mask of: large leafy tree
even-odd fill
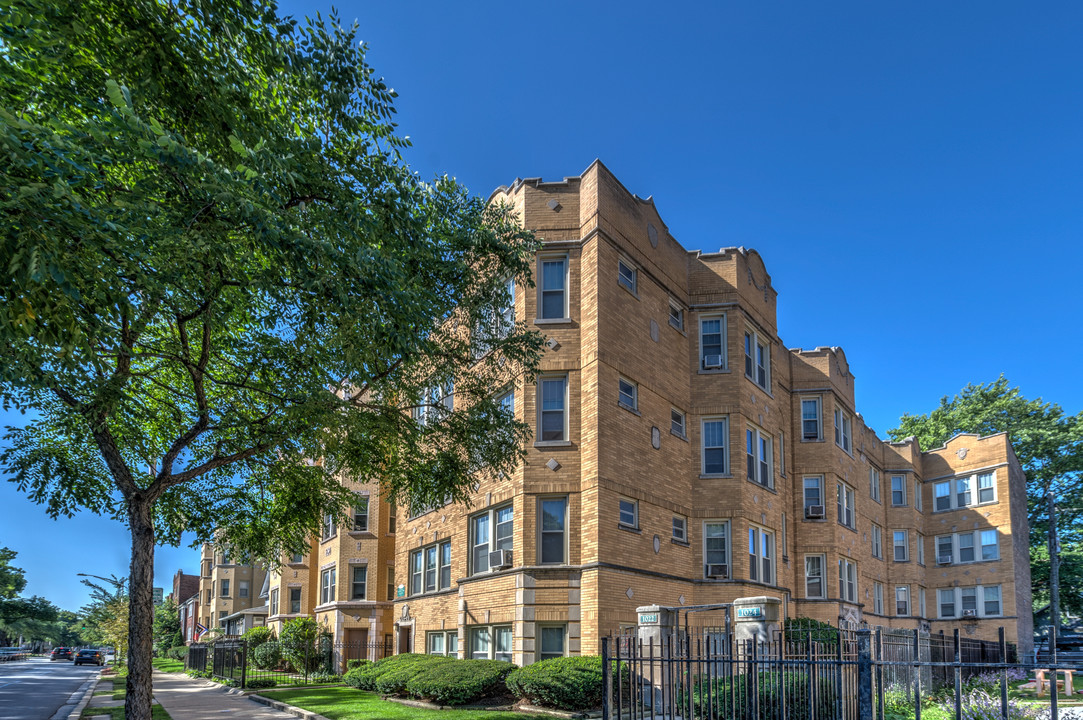
[[[378,481],[399,502],[427,504],[465,498],[477,472],[507,472],[520,460],[527,427],[502,413],[492,391],[536,371],[542,338],[522,324],[507,326],[499,312],[509,276],[529,285],[534,241],[504,209],[487,206],[445,177],[426,183],[400,161],[392,92],[367,64],[354,30],[330,20],[279,19],[273,4],[238,0],[10,0],[0,16],[0,214],[0,394],[5,405],[29,411],[32,421],[6,432],[0,468],[55,517],[87,508],[126,522],[132,535],[130,649],[126,717],[150,718],[154,542],[176,542],[184,529],[227,543],[241,552],[272,559],[301,546],[324,512],[344,513],[352,498],[338,478]]]
[[[1033,587],[1038,597],[1048,599],[1050,587],[1050,554],[1048,544],[1049,519],[1047,498],[1051,492],[1058,508],[1057,527],[1060,537],[1059,560],[1063,587],[1079,587],[1073,581],[1083,575],[1083,524],[1079,523],[1083,515],[1083,413],[1069,415],[1057,404],[1024,397],[1018,387],[1012,387],[1004,376],[986,384],[970,384],[952,398],[944,397],[936,409],[924,415],[903,415],[898,426],[888,431],[889,438],[896,441],[914,435],[923,449],[938,447],[956,434],[964,432],[986,435],[1006,431],[1027,477],[1028,510]],[[1083,613],[1083,600],[1078,593],[1062,594],[1062,609]]]

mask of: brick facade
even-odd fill
[[[461,656],[505,657],[523,665],[551,653],[598,654],[601,636],[635,623],[637,605],[685,605],[726,602],[742,596],[773,595],[782,599],[785,615],[906,627],[992,639],[1000,625],[1024,653],[1033,642],[1024,476],[1005,435],[955,437],[943,447],[922,452],[915,442],[886,443],[864,424],[854,403],[854,375],[841,348],[787,349],[776,332],[776,292],[759,252],[739,247],[711,253],[685,250],[670,236],[652,201],[632,196],[599,161],[579,176],[559,182],[523,180],[495,192],[543,242],[533,289],[516,291],[515,313],[551,338],[538,383],[514,387],[514,412],[537,429],[544,416],[556,434],[547,441],[539,431],[523,465],[510,477],[481,479],[469,507],[448,505],[414,517],[400,508],[394,553],[397,590],[394,613],[396,651],[454,651]],[[489,539],[482,550],[511,549],[510,568],[478,571],[471,550],[479,533]],[[354,550],[319,550],[339,563]],[[546,402],[539,407],[539,386],[548,380]],[[874,557],[874,528],[880,528],[879,553]],[[806,501],[806,478],[814,501]]]

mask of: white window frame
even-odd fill
[[[882,536],[883,532],[882,526],[872,523],[871,542],[872,558],[884,559],[882,546],[883,542]]]
[[[911,613],[910,600],[910,585],[897,585],[895,588],[895,616],[900,617],[909,617]],[[904,611],[900,612],[901,606]]]
[[[539,254],[537,260],[538,264],[537,303],[537,320],[552,322],[569,321],[570,260],[567,254],[552,255],[548,254]],[[562,288],[558,289],[553,288],[545,289],[545,263],[562,262],[563,269]],[[562,317],[557,317],[544,315],[545,305],[545,294],[560,292],[562,296]]]
[[[671,434],[683,439],[687,439],[687,417],[685,413],[671,406]]]
[[[701,473],[706,476],[730,476],[729,426],[729,415],[705,417],[701,419],[701,454]],[[708,423],[722,423],[722,446],[706,446],[706,427]],[[713,450],[722,449],[722,465],[721,472],[713,471],[708,472],[706,458],[708,449]]]
[[[230,578],[220,579],[220,592],[219,597],[224,598],[230,598]]]
[[[497,550],[514,550],[514,511],[511,503],[502,503],[470,516],[468,529],[470,553],[468,557],[470,575],[475,575],[492,571],[488,561],[488,553]],[[477,538],[477,520],[485,518],[487,525],[487,537],[484,542],[479,542]],[[511,517],[509,534],[503,538],[497,537],[501,527],[507,525],[510,521],[499,522],[505,511],[510,512]],[[484,567],[480,569],[477,555],[478,549],[483,547]]]
[[[909,549],[909,533],[908,529],[892,529],[893,539],[893,562],[908,562],[910,558]],[[899,532],[903,534],[903,544],[900,546],[898,539]],[[903,550],[903,557],[899,558],[899,549],[901,546]]]
[[[908,492],[905,474],[893,474],[891,477],[891,507],[904,507],[908,506]],[[901,501],[896,503],[896,493],[901,493]],[[900,490],[896,490],[896,480],[900,481],[899,486]]]
[[[618,381],[618,404],[633,411],[638,411],[638,385],[634,382],[620,375]]]
[[[337,519],[333,513],[324,514],[321,526],[321,541],[329,540],[337,535]]]
[[[536,627],[536,642],[537,646],[536,659],[538,661],[559,657],[565,657],[568,653],[568,641],[567,624],[563,623],[539,623]],[[544,647],[545,631],[559,630],[559,634],[561,638],[561,651],[559,655],[551,652],[546,652]]]
[[[881,483],[880,470],[870,465],[869,472],[870,496],[872,500],[878,503],[882,503],[881,496]]]
[[[467,657],[473,659],[504,659],[511,662],[513,647],[512,624],[494,624],[488,625],[471,626],[467,628]],[[507,631],[508,645],[505,651],[496,650],[498,633],[502,636]],[[476,650],[474,641],[475,637],[485,637],[485,650]]]
[[[883,583],[878,582],[873,582],[873,613],[877,615],[884,615]]]
[[[920,480],[915,478],[914,483],[914,506],[917,511],[922,512],[923,510],[923,499],[922,484]]]
[[[802,442],[819,442],[823,440],[822,401],[822,396],[802,396],[800,400],[801,424],[801,434]],[[807,431],[805,422],[812,422],[812,418],[806,418],[805,413],[805,403],[814,403],[816,411],[815,418],[816,430],[816,434],[814,438]]]
[[[536,445],[543,445],[547,443],[558,443],[563,444],[569,442],[569,377],[566,373],[557,375],[543,375],[538,377],[536,384],[537,426]],[[557,382],[562,383],[562,406],[559,411],[554,409],[544,409],[544,388],[547,384]],[[561,413],[562,423],[561,437],[559,439],[545,438],[543,428],[543,419],[546,413],[557,413]]]
[[[922,619],[926,617],[926,596],[924,587],[919,587],[918,595],[919,601],[919,615]]]
[[[982,529],[977,530],[978,536],[977,544],[981,552],[976,552],[977,562],[990,562],[1000,560],[999,545],[999,531],[995,528]],[[993,557],[985,557],[985,547],[993,547]],[[993,538],[993,542],[989,544],[985,542],[985,535],[992,532]]]
[[[426,653],[432,655],[438,655],[448,657],[457,657],[458,636],[456,630],[447,631],[441,630],[439,631],[428,631],[426,634]],[[441,649],[434,653],[434,641],[439,637]]]
[[[537,556],[536,560],[537,564],[558,565],[567,564],[569,560],[569,539],[570,507],[569,496],[565,495],[557,496],[537,496]],[[559,532],[562,537],[562,557],[558,560],[547,560],[543,559],[544,545],[544,537],[545,533],[556,534],[557,530],[545,530],[543,520],[544,503],[558,501],[563,502],[563,526]]]
[[[915,532],[917,564],[924,566],[925,564],[924,541],[925,537],[921,532]]]
[[[669,303],[669,324],[679,331],[684,332],[685,327],[684,326],[685,311],[682,305],[677,303],[671,299]]]
[[[837,519],[840,524],[847,528],[856,530],[856,513],[855,496],[853,488],[841,482],[837,482],[836,500],[837,510]]]
[[[824,478],[822,475],[807,475],[802,477],[802,491],[803,507],[806,512],[809,507],[815,505],[824,506],[823,490]],[[810,502],[809,493],[810,489],[814,489],[816,493],[817,498],[815,502]],[[814,486],[814,488],[810,488],[810,481]]]
[[[997,502],[996,477],[996,470],[977,474],[976,476],[978,506]],[[992,498],[983,501],[982,496],[987,490]],[[985,478],[989,478],[989,485],[984,488],[982,482]]]
[[[279,607],[279,601],[280,593],[279,588],[274,588],[270,590],[269,601],[269,616],[274,616],[278,615]]]
[[[759,526],[750,524],[748,536],[749,542],[749,580],[767,585],[777,585],[777,573],[775,535],[772,530]]]
[[[622,258],[618,258],[618,284],[634,295],[638,297],[638,268],[632,263]]]
[[[238,598],[249,598],[250,581],[246,580],[238,580]]]
[[[942,481],[934,483],[934,503],[933,512],[945,512],[953,509],[952,504],[951,480]]]
[[[729,578],[733,578],[732,553],[732,525],[730,520],[725,519],[703,520],[703,536],[704,578],[711,579],[707,577],[707,565],[725,564],[729,570],[728,574]],[[708,548],[708,541],[721,539],[722,549],[721,548],[722,562],[718,562],[719,548]],[[707,526],[722,526],[722,535],[709,535]]]
[[[368,532],[370,529],[369,516],[370,518],[370,497],[366,495],[359,495],[353,508],[353,517],[352,532]],[[358,518],[363,517],[362,527],[359,527]],[[363,512],[358,512],[359,508],[363,508]]]
[[[837,403],[834,409],[835,439],[836,444],[846,452],[852,454],[852,418],[850,414],[840,406]]]
[[[686,517],[679,515],[674,515],[672,518],[672,539],[682,543],[688,543],[687,521]]]
[[[991,584],[988,585],[963,586],[937,589],[937,619],[952,619],[964,617],[963,598],[964,591],[973,591],[975,606],[975,618],[985,618],[1004,617],[1004,601],[1003,588],[1001,584]],[[993,613],[987,612],[987,602],[991,602],[985,594],[989,591],[994,591],[996,595],[997,611]],[[951,603],[952,609],[952,614],[944,614],[944,605],[947,601]],[[945,597],[951,599],[946,601]]]
[[[979,556],[976,544],[975,531],[963,531],[965,532],[954,533],[954,538],[956,557],[959,564],[970,564],[975,562]],[[962,540],[969,535],[969,545],[964,547]],[[970,559],[964,559],[963,554],[964,550],[969,550]]]
[[[630,498],[620,497],[618,501],[618,523],[624,527],[634,529],[639,529],[639,524],[638,501]],[[625,516],[630,513],[631,517],[631,522],[625,522]]]
[[[774,471],[773,454],[774,442],[772,437],[754,425],[747,425],[746,430],[746,479],[769,489],[774,489]],[[752,445],[750,453],[749,443]]]
[[[805,565],[805,598],[826,598],[827,594],[825,569],[826,567],[826,556],[822,554],[804,555]],[[811,590],[810,585],[814,583],[819,583],[819,588],[818,592]],[[818,565],[818,568],[811,567],[809,562],[812,561],[811,565]]]
[[[301,612],[303,595],[302,588],[289,588],[289,592],[290,614],[300,614]],[[294,599],[294,595],[296,592],[296,599]]]
[[[719,372],[728,370],[727,333],[727,315],[723,313],[699,316],[699,366],[700,372]],[[712,355],[716,353],[706,353],[704,345],[704,322],[719,320],[720,349],[721,363],[719,367],[706,368],[705,359],[708,355]]]
[[[451,546],[451,540],[442,540],[411,551],[409,555],[409,593],[411,597],[449,590],[451,586],[450,568],[451,564],[450,554]],[[429,561],[430,553],[433,553],[434,563],[430,566]],[[431,589],[428,576],[432,573],[433,580]],[[447,558],[445,562],[445,546],[447,550]]]
[[[350,600],[367,600],[369,595],[368,591],[369,587],[368,569],[368,565],[363,563],[349,565]],[[364,580],[360,583],[363,587],[363,592],[359,597],[356,593],[358,584],[357,577],[357,569],[364,569]]]
[[[986,471],[939,480],[934,483],[934,503],[933,512],[944,512],[993,504],[998,501],[996,475],[996,470]],[[959,503],[960,494],[970,498],[970,502],[966,504]],[[982,500],[982,494],[992,495],[992,499]],[[988,478],[989,485],[982,487],[982,481]],[[965,489],[960,493],[961,487]]]
[[[336,601],[337,578],[336,575],[336,567],[331,567],[320,571],[320,604],[322,605]]]
[[[852,603],[857,603],[857,567],[856,562],[849,558],[841,557],[838,562],[839,572],[839,596],[842,601]]]
[[[755,328],[747,326],[744,335],[745,376],[760,388],[769,393],[771,392],[771,341],[763,337]]]

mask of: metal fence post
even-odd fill
[[[602,716],[603,720],[609,720],[609,702],[611,687],[611,681],[609,665],[609,638],[604,636],[601,640],[602,674],[603,673],[602,681],[603,685],[602,702]]]
[[[920,655],[920,632],[918,628],[915,628],[913,638],[913,680],[914,694],[915,720],[921,720],[921,676]]]
[[[247,641],[243,640],[241,642],[241,675],[240,686],[243,690],[246,686],[247,661],[248,651],[248,645]]]
[[[872,719],[873,715],[872,687],[873,683],[871,643],[870,631],[866,629],[857,630],[858,712],[858,718]]]
[[[954,690],[954,699],[955,719],[961,718],[961,689],[962,685],[961,672],[961,646],[960,642],[959,629],[955,628],[953,632],[954,658],[953,676]]]
[[[1002,666],[1000,684],[1001,716],[1002,720],[1008,720],[1007,667],[1007,651],[1005,641],[1005,634],[1004,627],[1001,626],[998,632],[1000,659]]]

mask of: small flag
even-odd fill
[[[196,623],[195,628],[195,635],[194,639],[198,642],[204,633],[208,632],[208,628],[200,623]]]

